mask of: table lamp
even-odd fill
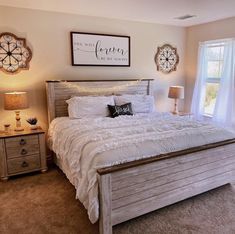
[[[182,86],[171,86],[169,89],[168,97],[171,98],[175,99],[174,111],[171,113],[176,114],[178,114],[179,113],[178,108],[178,99],[184,99],[184,87]]]
[[[10,93],[5,93],[4,96],[4,109],[7,110],[15,110],[16,118],[16,124],[15,131],[22,131],[25,129],[21,126],[20,115],[20,110],[25,109],[29,107],[28,102],[27,93],[25,92],[12,92]]]

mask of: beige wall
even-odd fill
[[[14,121],[14,113],[3,110],[2,94],[6,91],[15,91],[23,90],[29,92],[30,100],[30,109],[21,112],[24,118],[30,116],[38,116],[40,123],[43,127],[47,126],[46,96],[45,89],[45,80],[56,79],[90,79],[155,78],[155,93],[157,100],[157,106],[159,110],[166,111],[172,109],[173,101],[167,98],[167,93],[169,85],[184,85],[184,63],[185,29],[180,27],[168,26],[153,24],[124,21],[101,18],[80,16],[76,15],[33,10],[29,10],[16,8],[0,7],[0,32],[8,31],[13,33],[20,37],[25,37],[34,54],[31,62],[29,71],[23,71],[16,75],[7,75],[0,71],[0,129],[3,123]],[[131,67],[126,68],[116,67],[71,67],[70,42],[69,31],[78,31],[125,35],[131,36]],[[157,47],[165,43],[169,43],[177,47],[180,58],[180,62],[177,71],[167,75],[157,72],[154,61],[154,57]]]
[[[186,75],[186,90],[185,107],[186,111],[190,109],[192,96],[196,77],[197,64],[198,46],[200,41],[206,41],[211,40],[228,38],[235,37],[235,17],[228,19],[217,21],[211,23],[199,25],[187,28],[186,47],[186,60],[185,65],[186,65],[185,69]]]

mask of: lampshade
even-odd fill
[[[25,109],[29,107],[28,102],[27,93],[25,92],[13,92],[11,93],[5,93],[4,96],[4,106],[5,110],[18,110]]]
[[[169,89],[168,97],[170,98],[179,99],[184,99],[184,87],[182,86],[171,86]]]

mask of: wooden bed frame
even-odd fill
[[[99,178],[99,194],[100,216],[99,220],[100,234],[112,234],[112,226],[163,207],[232,182],[234,177],[235,163],[235,139],[221,142],[157,156],[98,170]],[[65,100],[69,99],[71,96],[100,95],[99,89],[107,90],[101,95],[122,94],[151,94],[153,80],[148,79],[133,83],[134,80],[96,80],[84,81],[80,80],[64,81],[47,81],[48,115],[50,123],[55,117],[67,116],[67,106]],[[115,91],[115,87],[120,87],[116,90]]]

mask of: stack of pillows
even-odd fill
[[[155,111],[154,97],[149,95],[123,95],[121,96],[79,96],[73,97],[65,102],[69,103],[68,104],[68,109],[69,117],[72,118],[98,117],[112,117],[114,118],[121,115],[131,115],[141,113],[150,113]]]

